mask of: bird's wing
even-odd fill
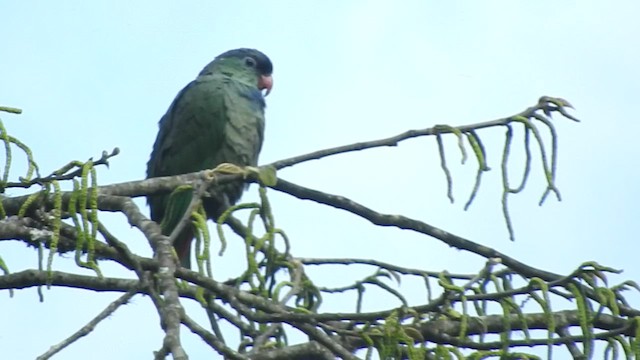
[[[148,164],[147,173],[148,177],[169,176],[198,171],[212,166],[213,159],[220,150],[223,142],[226,119],[222,83],[220,79],[213,77],[202,79],[197,79],[186,86],[177,96],[159,123],[159,132]],[[151,211],[151,218],[155,221],[162,221],[168,195],[159,195],[148,198]]]
[[[148,165],[148,177],[167,176],[193,172],[214,167],[223,162],[229,162],[240,166],[256,165],[262,144],[264,131],[264,100],[260,91],[255,88],[225,76],[215,75],[201,76],[182,90],[178,95],[160,122],[160,129]],[[191,200],[192,191],[183,191],[171,195],[158,195],[150,196],[148,201],[151,209],[151,218],[155,221],[161,221],[162,231],[165,235],[169,235],[181,219]],[[202,200],[209,217],[216,217],[223,207],[234,203],[239,199],[244,188],[243,184],[228,184],[219,188],[225,200],[210,198]],[[190,244],[192,236],[192,229],[186,229],[178,237],[174,244],[183,266],[189,267]]]

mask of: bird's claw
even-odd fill
[[[255,177],[259,177],[260,173],[260,168],[251,166],[247,166],[244,168],[245,174],[244,172],[244,177],[246,178],[252,175]]]
[[[212,170],[216,173],[232,175],[239,174],[245,174],[245,172],[244,168],[234,164],[230,163],[222,163]]]
[[[260,173],[260,169],[258,167],[248,166],[243,167],[230,163],[222,163],[212,170],[213,172],[221,174],[234,175],[241,174],[245,180],[251,176],[259,177]]]
[[[213,169],[207,169],[206,171],[205,169],[204,177],[205,181],[211,182],[212,181],[216,178],[215,170]]]
[[[210,171],[215,178],[215,174],[241,175],[245,180],[249,178],[256,179],[264,185],[269,186],[275,185],[277,181],[276,169],[272,167],[263,167],[247,166],[243,167],[229,163],[222,163]]]

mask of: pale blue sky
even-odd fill
[[[434,139],[423,138],[392,148],[356,153],[304,164],[280,173],[283,178],[317,189],[344,195],[384,213],[402,213],[497,249],[528,264],[564,274],[591,259],[626,271],[614,280],[639,279],[635,225],[639,209],[637,136],[640,126],[634,115],[640,87],[640,51],[635,44],[640,34],[637,2],[547,1],[425,2],[421,1],[225,2],[204,1],[178,2],[43,1],[0,3],[0,104],[24,109],[20,116],[0,114],[9,132],[30,145],[44,173],[74,159],[84,160],[118,145],[122,153],[112,160],[111,169],[99,169],[100,183],[142,179],[159,120],[176,94],[217,54],[235,47],[255,47],[269,55],[274,64],[275,89],[268,98],[266,139],[261,157],[261,164],[327,147],[394,135],[405,130],[445,123],[453,125],[473,123],[513,114],[535,103],[540,95],[561,96],[571,101],[582,124],[558,118],[556,124],[561,140],[557,183],[564,197],[560,204],[551,197],[543,207],[536,206],[543,187],[538,161],[526,192],[510,200],[517,241],[509,241],[500,210],[499,161],[503,129],[482,131],[493,171],[485,175],[477,201],[467,213],[462,210],[475,175],[475,162],[460,167],[455,140],[447,141],[457,203],[449,205]],[[394,229],[378,229],[355,216],[271,191],[278,226],[288,232],[296,256],[373,258],[434,271],[477,272],[484,260],[450,248],[433,239]],[[54,289],[45,292],[45,303],[38,303],[35,289],[0,296],[5,331],[0,334],[0,347],[8,358],[31,359],[81,327],[118,295]],[[95,332],[62,352],[58,359],[148,358],[161,344],[158,316],[146,298],[139,297],[98,326]],[[0,253],[13,271],[36,267],[36,254],[21,245],[2,242]],[[106,215],[115,233],[135,250],[149,255],[146,241],[118,215]],[[239,246],[232,247],[224,258],[214,260],[219,279],[238,272]],[[307,269],[318,285],[350,283],[343,268],[321,272]],[[203,358],[207,350],[197,338],[184,331],[184,343],[193,359]],[[425,301],[418,283],[404,282],[402,288],[415,304]],[[397,305],[393,299],[373,298],[364,301],[369,310]],[[61,269],[74,269],[69,259],[57,259],[54,265]],[[340,308],[344,301],[327,301],[327,311]],[[104,267],[110,275],[125,276],[118,268]],[[348,272],[359,277],[368,273],[355,268]],[[631,296],[636,307],[640,306],[640,296]],[[254,187],[244,197],[255,199]]]

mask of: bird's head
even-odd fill
[[[200,75],[206,75],[221,72],[227,75],[251,84],[255,84],[259,90],[266,90],[265,96],[269,94],[273,85],[273,77],[272,79],[273,66],[269,58],[259,50],[244,48],[233,49],[219,55],[201,71]]]

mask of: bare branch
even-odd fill
[[[126,293],[111,303],[91,321],[69,337],[58,344],[53,346],[43,354],[36,359],[39,360],[45,360],[50,358],[57,353],[82,337],[91,333],[99,323],[113,313],[122,305],[126,304],[138,291],[133,290]]]
[[[306,265],[325,265],[329,264],[334,265],[344,265],[357,264],[375,266],[407,275],[425,276],[438,277],[440,273],[438,272],[403,267],[396,265],[372,259],[342,258],[297,258],[295,259]],[[477,274],[449,274],[450,278],[461,279],[473,279]]]
[[[220,354],[226,357],[224,359],[243,360],[247,360],[251,358],[243,355],[236,352],[229,348],[221,341],[212,334],[205,329],[198,325],[195,321],[185,314],[183,314],[182,323],[190,329],[194,333],[200,336],[202,340],[208,344]]]
[[[399,215],[391,215],[379,213],[343,196],[329,194],[297,185],[280,178],[274,189],[291,195],[304,200],[310,200],[344,210],[368,220],[376,225],[396,227],[401,229],[410,230],[436,238],[453,247],[480,255],[486,258],[499,258],[503,264],[521,274],[531,277],[538,277],[550,282],[561,277],[557,274],[531,267],[493,249],[453,234],[418,220]]]
[[[52,271],[49,275],[46,271],[30,270],[25,270],[18,272],[0,276],[0,289],[22,289],[42,285],[50,284],[53,286],[60,286],[74,288],[86,289],[99,292],[127,292],[137,288],[138,284],[138,280],[104,277],[100,278],[92,276],[73,274],[57,271]]]

